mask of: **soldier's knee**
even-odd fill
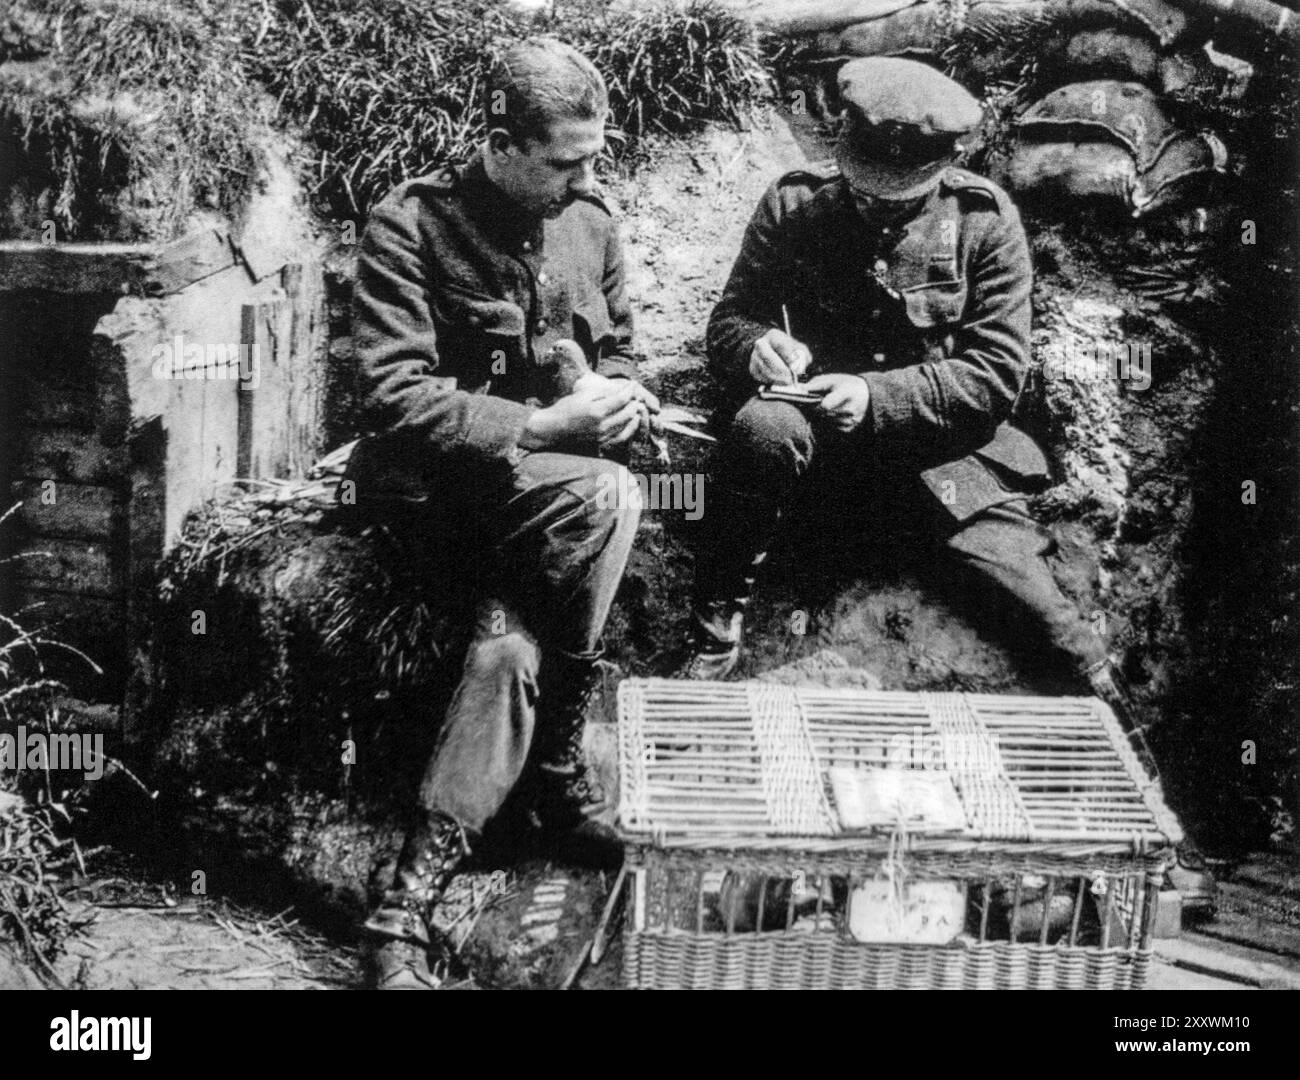
[[[789,474],[798,475],[805,471],[812,458],[813,448],[812,426],[800,407],[787,402],[769,401],[754,396],[737,413],[728,432],[728,451],[738,463],[769,471],[774,469]]]
[[[529,490],[538,514],[553,523],[562,523],[563,530],[571,534],[574,530],[599,535],[635,533],[641,504],[636,477],[623,465],[609,460],[581,455],[553,453],[539,453],[528,456],[516,471],[523,476],[523,487]]]
[[[480,636],[471,644],[465,665],[466,675],[492,681],[535,683],[540,664],[540,652],[535,642],[523,631],[509,630],[499,634],[490,633]]]
[[[593,531],[612,537],[630,539],[636,532],[643,503],[642,493],[637,477],[623,465],[603,459],[591,459],[591,465],[573,487],[574,493],[582,500],[585,512]]]

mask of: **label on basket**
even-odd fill
[[[847,830],[881,827],[892,828],[901,823],[912,832],[947,832],[964,830],[967,826],[966,817],[949,773],[937,770],[834,767],[828,770],[833,796],[841,826]]]
[[[848,902],[848,929],[853,939],[865,943],[914,944],[947,944],[963,932],[965,923],[965,890],[960,882],[943,880],[910,882],[903,885],[900,896],[891,881],[882,879],[864,883],[853,890]]]

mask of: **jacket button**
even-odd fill
[[[883,353],[875,353],[873,357],[874,362],[878,365],[883,365],[886,360],[886,355]]]
[[[532,241],[524,240],[521,245],[523,252],[531,252],[533,248]]]
[[[535,325],[535,332],[540,335],[545,333],[549,328],[549,322],[544,318],[540,318]]]
[[[537,279],[539,284],[543,285],[548,284],[549,278],[545,271],[538,272]]]

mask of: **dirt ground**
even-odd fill
[[[365,984],[364,960],[356,943],[325,935],[302,922],[291,909],[279,912],[218,897],[188,897],[170,884],[114,859],[115,864],[67,892],[74,920],[82,924],[53,968],[61,984],[76,989],[359,989]],[[483,870],[460,876],[443,906],[440,916],[464,966],[448,988],[539,988],[612,989],[618,986],[621,955],[618,911],[611,925],[612,945],[597,965],[589,963],[589,948],[613,883],[608,876],[536,862],[504,870]],[[1232,869],[1220,884],[1216,918],[1186,927],[1179,937],[1156,940],[1147,990],[1300,989],[1300,874],[1288,859],[1257,857]],[[34,974],[0,952],[0,989],[40,987]]]

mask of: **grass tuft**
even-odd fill
[[[493,0],[191,0],[15,0],[0,21],[0,183],[15,193],[0,213],[0,235],[34,237],[53,220],[57,239],[170,239],[196,210],[213,209],[235,217],[259,181],[269,121],[303,132],[310,146],[309,181],[325,212],[341,219],[363,216],[373,202],[401,180],[468,157],[483,133],[477,99],[494,49],[531,33],[551,33],[579,47],[601,69],[610,84],[615,155],[628,151],[646,133],[684,133],[710,120],[738,122],[765,87],[758,51],[748,25],[708,0],[629,13],[608,11],[604,0],[561,0],[547,13],[529,13]]]
[[[614,156],[628,152],[647,133],[686,133],[711,120],[738,123],[766,86],[754,35],[746,23],[708,0],[629,13],[608,11],[598,0],[561,0],[549,14],[524,14],[489,0],[450,4],[437,0],[376,0],[360,8],[347,0],[283,0],[257,47],[245,54],[250,71],[274,92],[284,115],[304,128],[316,151],[314,183],[324,203],[335,217],[362,216],[374,201],[401,180],[468,158],[485,133],[478,114],[478,100],[495,48],[533,33],[549,33],[576,46],[602,71],[610,91]]]
[[[257,121],[267,113],[239,65],[239,28],[234,9],[211,0],[194,0],[176,7],[139,0],[18,0],[0,28],[0,61],[11,61],[0,73],[0,143],[10,154],[20,191],[20,206],[5,225],[10,236],[37,222],[54,221],[57,239],[164,239],[176,235],[194,209],[208,208],[236,214],[261,166]]]

